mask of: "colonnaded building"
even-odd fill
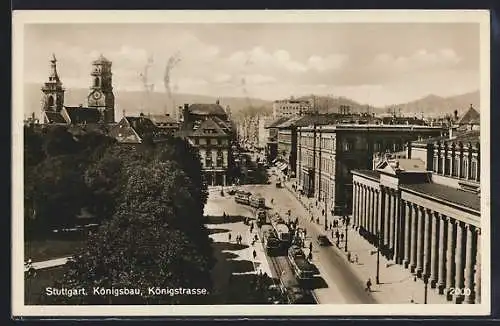
[[[408,145],[406,158],[383,158],[377,162],[374,170],[361,170],[353,171],[353,206],[352,225],[369,241],[379,248],[382,254],[407,268],[418,277],[452,301],[459,303],[480,303],[481,294],[480,289],[481,280],[480,249],[481,228],[480,219],[480,131],[468,131],[454,136],[440,137],[414,142]]]

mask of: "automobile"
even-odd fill
[[[331,244],[331,243],[327,237],[328,236],[322,235],[318,235],[317,239],[316,239],[318,244],[321,246],[330,246]]]

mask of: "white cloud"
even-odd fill
[[[225,73],[218,73],[213,77],[213,81],[216,83],[226,83],[232,80],[232,75]]]
[[[266,75],[256,74],[254,74],[250,75],[242,76],[247,84],[251,84],[256,85],[273,83],[277,81],[275,77]]]
[[[333,54],[323,57],[318,55],[314,55],[304,62],[294,60],[288,51],[281,49],[272,53],[259,46],[260,47],[255,47],[249,51],[237,51],[231,54],[228,58],[229,63],[236,67],[251,67],[252,70],[262,71],[280,69],[288,72],[297,73],[305,73],[312,70],[322,72],[340,68],[347,60],[347,56],[340,54]]]
[[[387,71],[408,72],[418,70],[436,68],[447,68],[457,65],[462,59],[451,49],[442,49],[437,51],[431,52],[424,49],[421,49],[408,56],[396,56],[386,53],[381,53],[374,58],[373,67],[383,71]]]

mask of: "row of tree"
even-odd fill
[[[59,288],[85,288],[89,296],[55,297],[45,297],[45,303],[100,304],[148,304],[203,303],[207,296],[176,296],[151,294],[149,287],[172,288],[204,288],[209,294],[211,289],[210,271],[214,263],[207,229],[204,225],[203,209],[208,196],[202,177],[200,160],[197,151],[182,139],[174,138],[157,145],[152,144],[130,147],[117,144],[106,136],[88,133],[75,137],[66,130],[56,129],[40,135],[34,130],[26,130],[25,164],[27,181],[25,202],[28,208],[25,218],[34,226],[55,227],[74,223],[81,209],[85,208],[99,219],[101,224],[97,232],[89,235],[86,245],[76,254],[68,265],[66,275],[54,285]],[[139,289],[142,294],[132,296],[92,295],[95,287]]]

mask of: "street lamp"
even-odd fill
[[[345,233],[345,252],[349,251],[348,250],[348,230],[349,218],[346,212],[347,212],[347,204],[345,207],[344,215]]]
[[[325,225],[324,228],[326,232],[328,229],[328,220],[327,216],[328,216],[327,204],[328,198],[327,199],[327,194],[324,195],[325,206],[324,211],[325,209],[324,219],[324,223]]]
[[[424,284],[424,304],[427,304],[428,285],[429,276],[426,273],[423,278]]]
[[[380,259],[380,231],[377,231],[377,255],[376,272],[376,284],[380,284],[379,277],[379,273],[380,267],[379,269]]]

